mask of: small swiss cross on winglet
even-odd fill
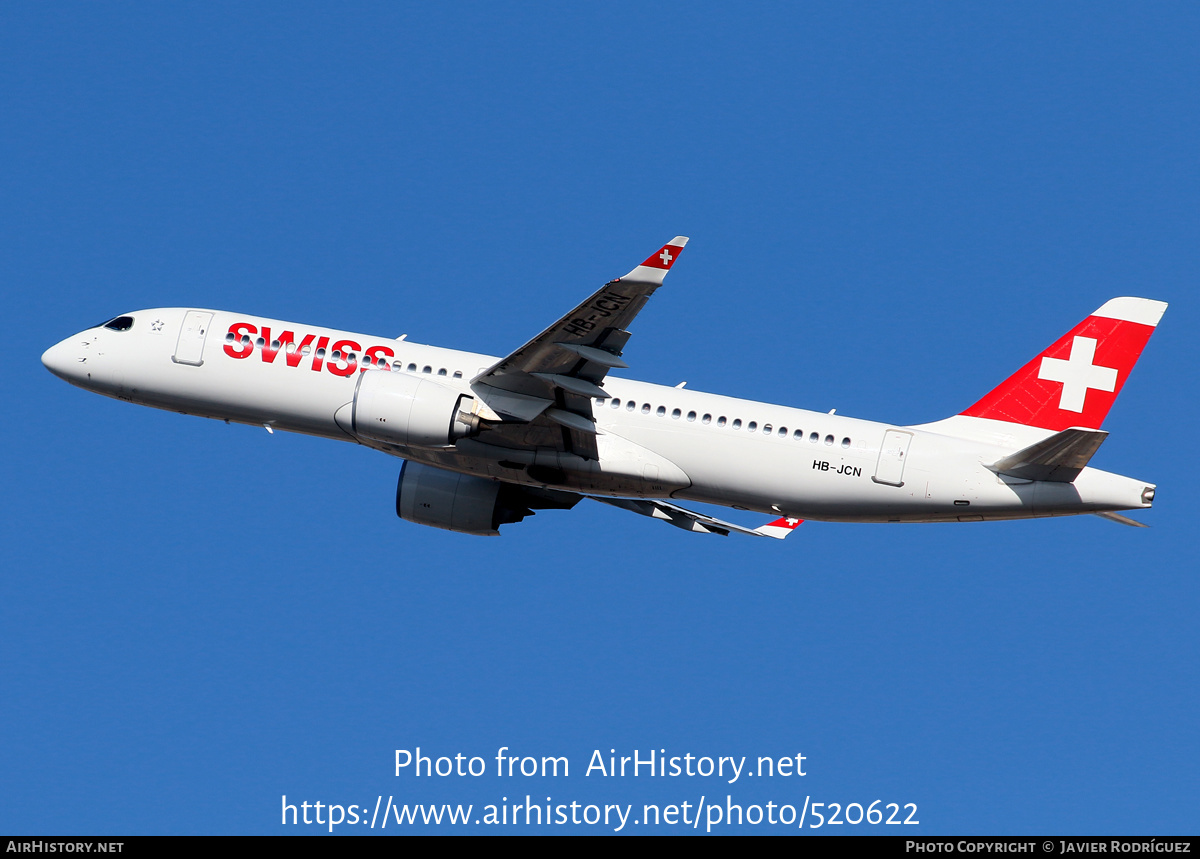
[[[783,517],[775,520],[754,530],[759,535],[772,537],[778,539],[783,539],[793,532],[803,520],[794,518]]]
[[[656,253],[650,256],[642,265],[648,267],[669,270],[687,242],[689,238],[680,236],[675,238]]]
[[[672,267],[688,241],[688,237],[677,236],[619,280],[661,285],[667,273]]]

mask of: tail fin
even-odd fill
[[[961,414],[965,416],[1003,421],[1056,431],[1079,427],[1098,430],[1168,305],[1164,302],[1141,298],[1122,297],[1110,300],[993,390]]]

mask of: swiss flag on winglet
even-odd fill
[[[803,520],[799,519],[783,517],[775,520],[754,530],[759,535],[772,537],[778,539],[783,539],[793,532]]]
[[[642,263],[643,266],[669,270],[680,253],[683,249],[682,245],[667,244],[655,254]]]
[[[962,414],[966,416],[992,419],[1058,431],[1074,427],[1099,429],[1166,307],[1164,303],[1143,299],[1123,298],[1112,300],[1071,330]]]

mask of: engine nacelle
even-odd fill
[[[578,502],[580,495],[520,486],[469,475],[465,475],[405,460],[398,479],[396,502],[397,515],[402,519],[447,530],[479,535],[496,536],[501,525],[519,521],[534,513],[534,509],[568,509]]]
[[[397,445],[446,446],[471,433],[474,397],[434,381],[407,373],[373,370],[360,374],[353,403],[351,432],[360,437]]]

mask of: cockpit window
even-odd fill
[[[125,331],[130,329],[134,322],[134,318],[130,316],[120,316],[106,322],[102,327],[110,330],[119,331]]]

